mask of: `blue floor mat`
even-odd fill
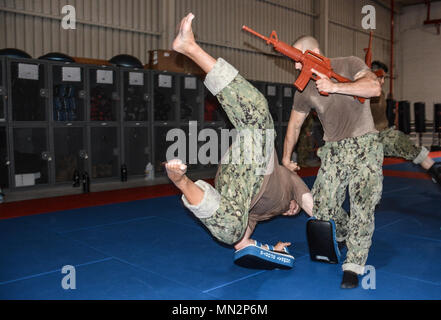
[[[303,258],[297,259],[293,269],[288,271],[266,271],[251,278],[215,289],[209,292],[220,299],[229,299],[264,300],[268,299],[281,300],[295,300],[299,299],[316,300],[338,300],[343,299],[347,300],[399,299],[440,299],[441,291],[440,286],[414,279],[404,278],[395,274],[386,273],[377,269],[376,274],[375,290],[364,290],[360,282],[359,288],[348,290],[339,289],[342,273],[340,266],[314,262],[309,261],[309,255]]]
[[[215,241],[206,230],[183,206],[178,196],[167,197],[49,213],[0,221],[0,299],[236,299],[441,299],[441,211],[440,207],[441,191],[429,180],[385,177],[382,200],[376,212],[376,230],[367,263],[376,267],[376,290],[365,290],[361,287],[347,291],[339,288],[342,272],[340,266],[312,262],[309,258],[305,232],[307,216],[303,213],[296,217],[280,217],[258,225],[253,237],[261,242],[274,244],[278,241],[292,241],[290,250],[296,259],[292,270],[259,271],[240,268],[233,263],[234,249]],[[77,289],[69,291],[61,288],[62,275],[61,268],[65,265],[76,266]],[[304,179],[311,188],[315,178]]]
[[[75,275],[76,279],[76,290],[66,290],[62,288],[62,279],[67,274],[62,274],[61,271],[55,271],[41,276],[8,283],[0,286],[0,299],[67,299],[71,300],[76,299],[152,299],[156,300],[187,299],[196,300],[215,299],[212,295],[206,294],[200,292],[164,278],[156,274],[148,272],[114,259],[110,258],[98,262],[77,266]]]

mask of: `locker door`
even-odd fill
[[[46,65],[38,61],[25,59],[21,60],[9,60],[10,75],[10,92],[9,101],[12,112],[12,121],[47,121],[47,103],[48,91],[46,87]]]
[[[48,171],[48,162],[53,159],[48,151],[47,138],[47,128],[43,127],[15,127],[13,130],[13,151],[14,163],[13,163],[15,182],[15,187],[25,187],[46,184],[49,182]]]

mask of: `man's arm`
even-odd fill
[[[186,198],[189,204],[195,206],[199,205],[202,201],[204,197],[204,191],[200,188],[191,180],[185,175],[187,167],[181,160],[175,159],[167,162],[165,166],[167,171],[168,177],[183,194]]]
[[[290,119],[287,128],[286,136],[285,137],[283,154],[282,163],[285,167],[291,171],[295,171],[298,170],[298,166],[290,160],[295,146],[297,143],[300,132],[303,124],[305,120],[309,113],[300,112],[294,110],[294,108],[291,112]]]
[[[355,76],[355,80],[353,82],[343,83],[336,83],[330,80],[327,76],[320,73],[313,69],[313,72],[318,75],[321,79],[316,81],[317,89],[321,92],[325,92],[337,94],[351,95],[360,97],[369,98],[376,97],[381,95],[381,87],[376,75],[369,70],[364,70],[360,72]]]

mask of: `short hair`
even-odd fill
[[[374,72],[381,69],[382,71],[383,69],[385,73],[388,73],[388,69],[387,65],[382,62],[378,61],[373,61],[372,64],[371,68]]]
[[[306,50],[312,50],[318,48],[319,48],[319,43],[315,37],[304,35],[295,40],[294,43],[291,45],[294,46],[297,44],[301,44],[303,49]]]

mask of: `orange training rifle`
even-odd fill
[[[329,59],[321,55],[309,50],[305,51],[305,53],[291,46],[284,42],[278,40],[277,33],[273,30],[269,38],[268,38],[245,26],[241,28],[266,41],[268,45],[271,44],[275,50],[297,62],[301,63],[303,65],[302,70],[294,85],[299,91],[303,91],[310,79],[316,80],[315,81],[321,78],[313,73],[312,70],[313,69],[320,73],[325,75],[330,79],[334,79],[341,83],[351,82],[352,81],[336,73],[332,69],[331,64]],[[354,97],[364,104],[365,98],[359,97]],[[328,92],[320,92],[320,94],[327,96]]]
[[[366,65],[370,68],[372,68],[372,46],[373,32],[371,31],[370,33],[369,44],[368,48],[365,48],[364,50],[366,54],[365,57],[365,61]],[[379,69],[374,72],[375,73],[377,77],[383,77],[385,76],[385,72],[381,69]]]
[[[366,54],[365,58],[365,62],[368,67],[371,68],[372,66],[372,45],[373,33],[371,30],[369,40],[369,44],[368,48],[365,48],[364,50]]]

